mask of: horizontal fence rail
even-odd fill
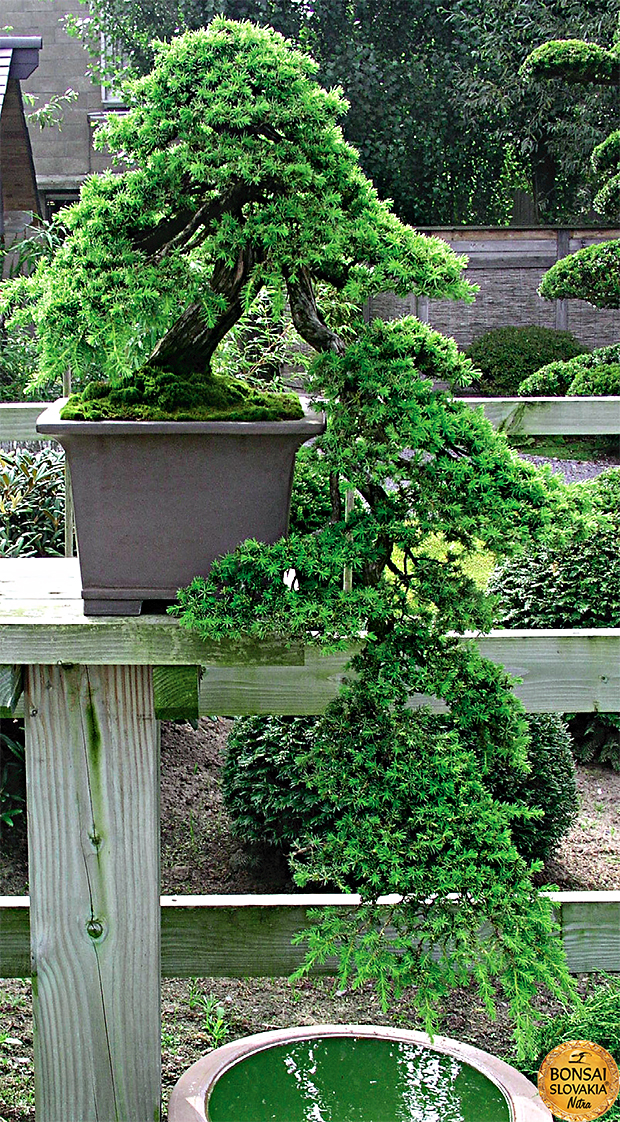
[[[610,397],[574,398],[542,397],[528,398],[516,397],[498,398],[466,397],[461,400],[473,408],[482,407],[487,417],[494,426],[513,435],[616,435],[620,430],[620,396]],[[36,432],[36,420],[48,403],[0,403],[0,442],[23,441],[40,441],[46,439]]]
[[[161,896],[162,976],[173,978],[204,977],[273,977],[290,975],[304,960],[304,948],[291,942],[294,935],[309,925],[308,911],[330,907],[349,909],[359,903],[359,897],[333,894],[279,895]],[[620,971],[620,891],[547,893],[556,906],[569,969],[573,972]],[[30,956],[29,897],[0,897],[0,977],[27,977],[31,974]],[[313,973],[334,974],[334,961],[329,961]]]
[[[157,615],[122,617],[84,617],[77,559],[0,559],[0,624],[2,665],[9,668],[27,664],[153,665],[156,715],[162,719],[212,714],[239,715],[252,713],[307,714],[320,713],[337,693],[352,651],[322,656],[315,648],[287,647],[276,640],[210,643],[185,630],[172,617]],[[472,633],[461,636],[461,642],[476,640],[483,655],[500,664],[522,682],[515,688],[528,711],[620,711],[620,628],[581,629],[497,630],[482,636]],[[19,690],[19,671],[4,668],[0,678],[0,706],[9,711]],[[427,700],[416,695],[411,704],[421,704]]]

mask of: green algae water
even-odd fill
[[[207,1122],[510,1122],[509,1106],[499,1088],[476,1069],[452,1057],[415,1044],[374,1038],[326,1037],[272,1046],[237,1062],[218,1079],[208,1100]]]

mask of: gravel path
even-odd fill
[[[620,457],[606,457],[595,461],[563,460],[532,455],[520,454],[522,458],[536,465],[549,464],[553,472],[562,474],[566,482],[580,482],[592,479],[610,468],[620,466]]]

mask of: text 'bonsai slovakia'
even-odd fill
[[[320,314],[313,285],[318,281],[334,287],[346,300],[361,303],[370,293],[385,290],[467,298],[471,289],[461,278],[463,263],[438,239],[425,239],[393,216],[360,170],[356,151],[344,141],[338,123],[348,107],[338,90],[326,91],[314,80],[315,63],[272,30],[217,18],[209,27],[157,46],[155,68],[128,88],[129,112],[110,119],[96,139],[128,166],[122,173],[93,176],[83,186],[79,203],[61,213],[67,237],[50,262],[42,261],[33,276],[16,282],[5,299],[20,320],[34,319],[41,347],[41,376],[59,378],[66,368],[95,382],[65,408],[63,418],[196,418],[259,419],[302,416],[295,395],[266,396],[242,381],[215,377],[209,368],[216,348],[265,285],[282,307],[287,297],[297,331],[315,349],[341,351],[343,345]]]
[[[532,999],[539,983],[565,998],[573,993],[549,901],[539,896],[511,838],[511,820],[534,812],[495,801],[485,778],[505,764],[527,768],[527,726],[506,674],[449,633],[491,626],[493,604],[463,571],[463,561],[482,546],[503,557],[549,528],[563,485],[517,459],[481,415],[450,395],[446,386],[467,382],[471,366],[451,341],[414,319],[364,324],[361,303],[377,291],[471,298],[459,258],[443,243],[404,226],[378,198],[336,124],[346,107],[339,93],[318,87],[313,62],[272,31],[221,20],[158,49],[155,70],[132,86],[133,108],[101,134],[130,164],[129,171],[88,181],[79,204],[63,216],[70,233],[61,250],[18,288],[13,301],[28,303],[39,331],[46,370],[55,375],[69,365],[86,373],[97,363],[115,385],[111,391],[86,391],[73,416],[120,409],[126,416],[184,415],[207,407],[220,388],[208,368],[217,345],[264,285],[289,306],[298,332],[319,354],[309,370],[310,390],[328,414],[328,427],[309,455],[330,515],[270,545],[247,540],[179,594],[181,622],[207,638],[242,640],[276,634],[285,642],[315,642],[326,650],[358,644],[351,677],[319,722],[312,746],[314,792],[325,808],[323,829],[298,839],[296,879],[360,892],[361,905],[319,915],[308,933],[306,968],[336,952],[345,984],[375,979],[384,1004],[407,985],[428,1028],[436,1024],[438,1000],[455,984],[474,981],[489,1011],[500,982],[516,1019],[519,1044],[525,1048],[534,1018]],[[411,692],[443,701],[450,714],[407,707]],[[348,518],[342,513],[342,487],[358,496]],[[314,290],[318,281],[330,290],[322,311]],[[154,344],[142,365],[137,358],[152,334]]]

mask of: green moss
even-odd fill
[[[195,420],[262,421],[300,419],[304,412],[296,394],[275,393],[258,389],[239,379],[209,374],[179,379],[178,375],[153,367],[146,367],[116,386],[106,382],[90,382],[82,393],[71,396],[61,412],[62,420],[174,420],[178,421]]]

